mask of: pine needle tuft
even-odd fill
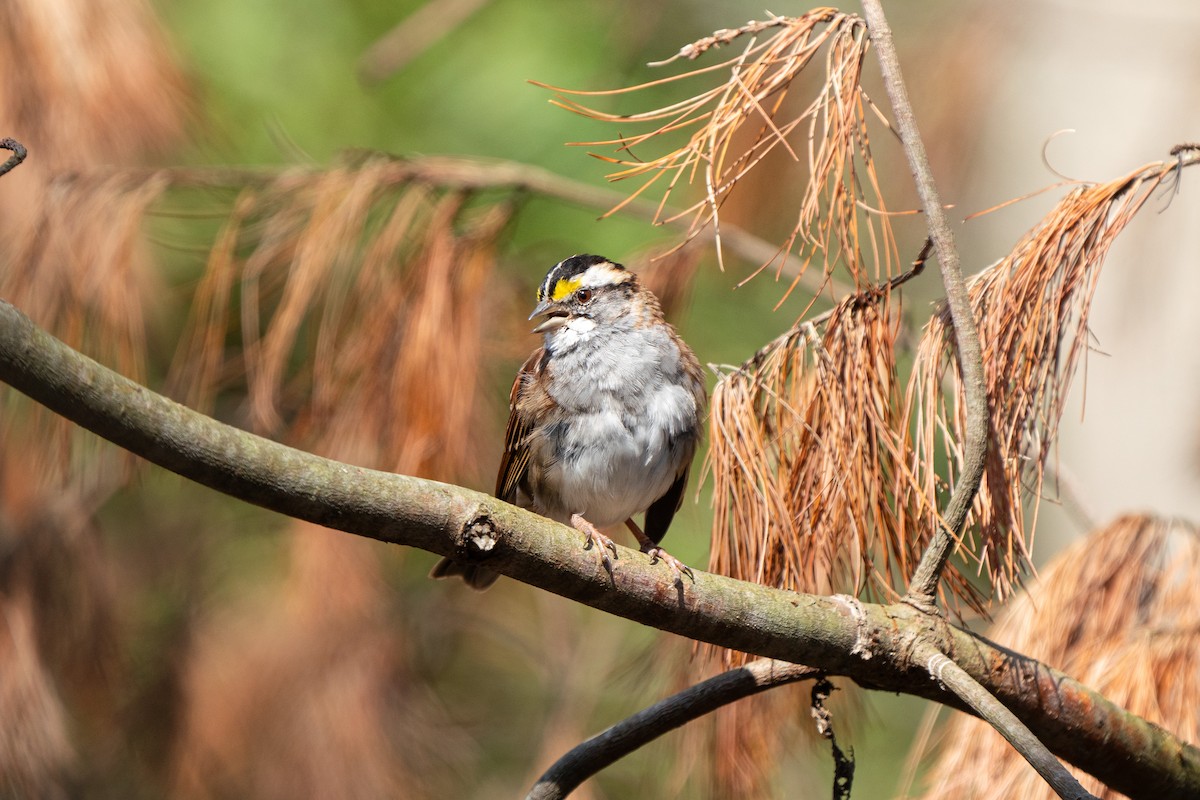
[[[1167,729],[1186,741],[1200,741],[1200,673],[1193,660],[1200,647],[1200,531],[1190,523],[1130,514],[1087,536],[1058,555],[1043,571],[1038,582],[1001,612],[987,636],[1066,672],[1125,709]],[[945,745],[929,776],[925,800],[968,797],[983,800],[1018,797],[1034,800],[1052,800],[1056,794],[1003,739],[974,718],[956,714],[941,737]],[[1076,773],[1085,788],[1102,800],[1124,797],[1088,776]]]
[[[591,118],[627,127],[645,124],[647,131],[621,134],[615,139],[577,143],[591,147],[616,147],[617,156],[597,155],[616,167],[609,180],[642,179],[630,200],[657,185],[662,193],[657,220],[660,224],[690,218],[688,242],[712,224],[716,235],[718,259],[722,260],[719,211],[738,183],[768,155],[780,149],[809,170],[796,222],[777,256],[777,278],[788,253],[796,248],[801,266],[787,291],[794,289],[807,266],[815,259],[829,270],[842,263],[858,289],[893,274],[898,263],[893,233],[877,180],[866,122],[870,102],[859,84],[868,43],[864,21],[857,16],[822,7],[795,18],[777,17],[717,33],[683,48],[677,58],[692,59],[742,37],[750,40],[740,55],[726,61],[629,88],[607,91],[580,91],[554,87],[557,105]],[[693,96],[646,112],[619,114],[603,111],[576,99],[626,94],[724,71],[728,79]],[[798,78],[816,62],[825,69],[814,95],[798,102],[789,97]],[[667,205],[682,184],[701,183],[703,196],[685,201],[683,209],[673,210]],[[643,150],[665,147],[663,154],[643,158]],[[671,144],[686,135],[683,145]]]
[[[723,376],[714,390],[711,408],[711,451],[705,469],[713,475],[715,513],[710,570],[757,583],[813,593],[842,592],[894,600],[896,576],[906,574],[920,554],[920,542],[903,537],[893,506],[897,487],[909,485],[896,383],[895,342],[897,327],[886,292],[852,296],[834,309],[820,334],[814,324],[802,323],[772,342],[745,365]]]
[[[1153,163],[1113,182],[1076,187],[1033,229],[1022,238],[1007,257],[975,276],[970,286],[971,303],[979,325],[991,419],[986,469],[967,532],[966,552],[976,559],[978,570],[991,580],[996,598],[1002,600],[1014,591],[1030,566],[1031,537],[1042,492],[1047,460],[1053,451],[1071,379],[1087,349],[1089,310],[1102,264],[1113,242],[1159,185],[1177,175],[1177,162]],[[965,424],[962,383],[953,351],[953,331],[948,311],[944,307],[925,328],[905,401],[905,417],[915,419],[910,461],[917,491],[901,498],[902,527],[921,537],[934,527],[936,512],[958,469]],[[945,485],[934,467],[944,460],[950,462],[950,483]]]

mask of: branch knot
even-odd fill
[[[846,606],[856,625],[856,638],[849,654],[861,657],[864,661],[872,658],[874,654],[872,647],[874,642],[868,630],[868,623],[866,611],[861,601],[853,596],[842,594],[834,594],[832,599]]]
[[[478,561],[488,558],[498,542],[499,536],[496,526],[486,511],[479,509],[468,520],[463,526],[458,537],[456,558],[467,561]]]

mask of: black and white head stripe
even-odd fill
[[[538,301],[558,301],[568,296],[579,287],[598,288],[623,284],[632,281],[635,277],[625,267],[601,256],[582,254],[573,256],[560,262],[549,271],[538,290]]]

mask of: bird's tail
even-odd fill
[[[448,558],[443,558],[438,562],[430,573],[430,578],[441,579],[459,575],[471,588],[481,591],[491,586],[500,575],[496,572],[474,564],[467,564]]]

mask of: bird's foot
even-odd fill
[[[651,556],[651,564],[662,561],[673,570],[674,578],[674,584],[682,589],[683,583],[682,576],[686,575],[695,583],[695,577],[692,569],[657,545],[652,545],[648,547],[643,547],[642,551]]]
[[[602,564],[611,577],[613,572],[613,566],[612,561],[617,558],[617,550],[614,542],[580,514],[573,514],[570,521],[573,527],[582,533],[585,538],[584,549],[597,548],[600,554]],[[607,551],[612,553],[611,559]]]

